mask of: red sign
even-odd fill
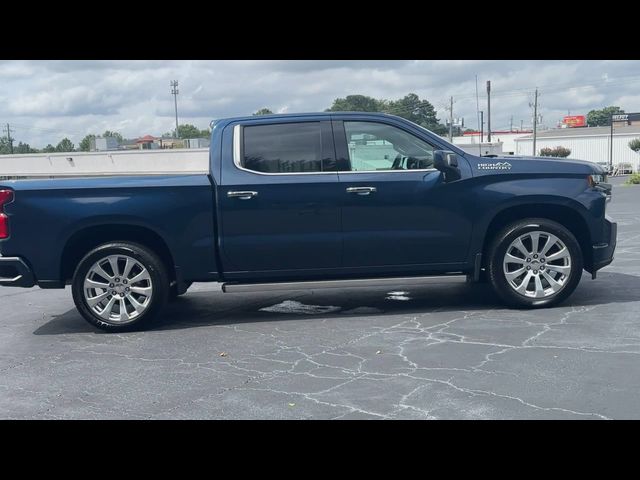
[[[577,115],[575,116],[563,116],[563,123],[568,127],[566,128],[585,127],[586,125],[586,117],[583,115]]]

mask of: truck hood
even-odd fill
[[[586,175],[593,174],[598,174],[603,175],[605,172],[601,166],[591,162],[579,160],[544,157],[505,156],[489,157],[480,157],[468,155],[466,158],[469,162],[473,171],[474,176],[492,174],[552,174],[577,175],[582,174]]]

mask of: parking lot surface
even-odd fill
[[[640,187],[620,185],[622,179],[614,179],[613,200],[607,210],[618,222],[619,235],[615,262],[601,271],[594,282],[586,272],[575,293],[559,308],[525,311],[505,309],[486,285],[431,286],[243,294],[222,294],[217,284],[195,284],[187,295],[170,304],[163,318],[152,331],[108,335],[89,326],[74,309],[69,290],[0,288],[0,418],[33,419],[79,418],[122,419],[497,419],[640,419]]]

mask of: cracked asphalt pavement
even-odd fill
[[[618,221],[619,233],[615,262],[601,271],[594,282],[586,273],[575,293],[559,308],[523,311],[504,308],[487,285],[455,285],[243,294],[222,294],[217,284],[195,284],[187,295],[170,304],[155,330],[110,335],[94,329],[75,311],[69,290],[0,288],[0,418],[25,419],[575,419],[616,419],[640,417],[640,187],[620,186],[621,180],[616,178],[609,214]]]

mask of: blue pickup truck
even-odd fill
[[[563,159],[477,157],[463,151],[424,128],[396,116],[368,113],[316,113],[225,118],[212,123],[209,174],[122,176],[0,181],[0,286],[63,288],[70,284],[75,305],[88,322],[110,332],[140,327],[159,315],[168,299],[185,293],[192,282],[223,282],[223,292],[287,289],[293,290],[368,285],[410,285],[443,282],[489,282],[508,305],[515,307],[549,307],[566,299],[579,284],[583,269],[593,275],[613,260],[617,225],[606,215],[607,189],[605,172],[597,164]]]

